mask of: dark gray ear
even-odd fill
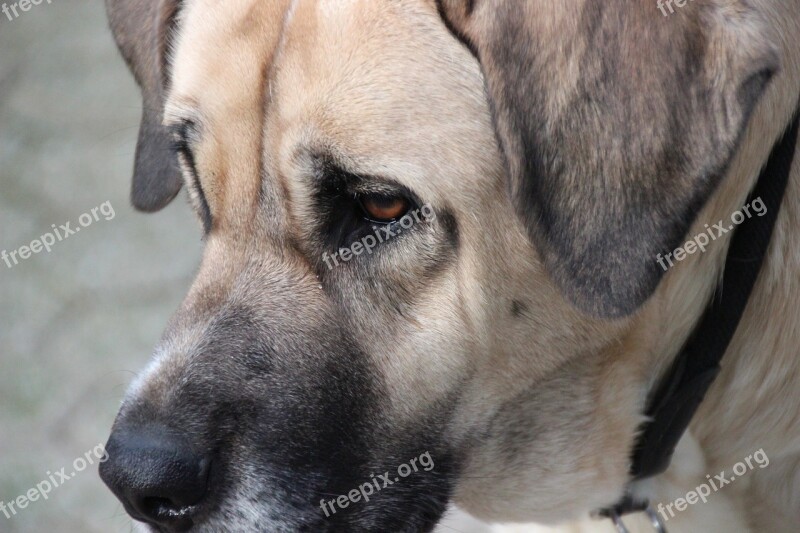
[[[652,2],[612,2],[573,0],[440,0],[440,11],[454,34],[467,44],[480,61],[484,72],[497,134],[506,157],[514,204],[551,275],[574,305],[596,316],[617,317],[631,314],[652,294],[664,273],[655,258],[676,248],[727,169],[754,107],[778,65],[775,52],[753,28],[759,27],[744,8],[720,14],[699,2],[688,4],[665,18]]]
[[[177,14],[180,0],[106,0],[106,4],[110,25],[119,48],[142,91],[143,103],[143,112],[136,151],[131,196],[132,204],[139,210],[150,212],[156,211],[166,206],[176,195],[183,184],[176,156],[171,149],[169,136],[162,124],[165,86],[169,82],[166,70],[166,55],[169,32]]]

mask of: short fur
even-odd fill
[[[114,431],[155,421],[181,431],[201,447],[216,451],[212,491],[196,520],[196,531],[429,531],[450,500],[485,521],[553,523],[576,519],[618,500],[628,480],[629,458],[648,392],[676,354],[717,286],[730,233],[662,274],[655,257],[741,208],[774,142],[786,127],[800,96],[800,3],[796,0],[696,0],[665,20],[651,2],[384,0],[186,0],[175,24],[163,127],[190,126],[193,174],[183,158],[183,173],[195,207],[209,209],[206,248],[198,278],[160,343],[154,362],[127,394]],[[771,464],[670,523],[670,531],[702,531],[721,523],[726,531],[795,531],[800,520],[800,361],[796,353],[800,340],[800,164],[795,166],[762,275],[717,380],[667,474],[636,488],[656,502],[667,502],[762,447]],[[347,243],[336,233],[348,224],[341,207],[353,193],[376,187],[403,187],[438,215],[353,261],[328,269],[321,258]],[[146,105],[159,46],[140,26],[168,24],[135,0],[108,0],[113,29],[144,90]],[[375,473],[397,466],[428,449],[437,462],[435,471],[406,479],[379,498],[326,518],[318,508],[321,496],[342,494]],[[176,187],[139,178],[151,208],[165,203]],[[162,140],[144,122],[144,144]]]

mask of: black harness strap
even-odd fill
[[[796,149],[800,124],[800,108],[798,108],[792,122],[774,148],[747,202],[761,198],[767,213],[745,219],[736,229],[727,255],[722,283],[697,326],[670,368],[649,398],[646,414],[648,419],[634,447],[631,474],[635,481],[661,474],[669,465],[676,446],[710,387],[719,373],[721,361],[739,324],[764,261],[785,192]],[[642,510],[645,506],[627,497],[612,509],[601,513],[607,516],[610,511],[618,515]]]

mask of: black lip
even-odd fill
[[[373,529],[364,528],[356,524],[348,524],[334,525],[322,521],[311,524],[306,524],[294,530],[298,533],[383,533],[390,531],[381,527]],[[431,533],[442,519],[444,515],[443,511],[439,517],[419,518],[419,523],[410,525],[402,529],[394,530],[394,533]],[[190,533],[194,531],[193,526],[185,530],[165,529],[150,525],[154,533]],[[254,529],[240,532],[243,533],[263,531],[254,526]],[[197,524],[198,528],[202,529],[205,524]],[[410,521],[414,522],[413,517]]]

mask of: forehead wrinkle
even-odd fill
[[[202,115],[207,135],[196,146],[200,167],[199,177],[208,195],[216,219],[228,228],[253,227],[258,208],[264,141],[262,125],[268,104],[266,100],[268,73],[280,34],[288,0],[231,0],[223,4],[209,0],[196,0],[187,6],[175,56],[176,68],[175,82],[170,92],[165,119],[174,120],[177,114],[189,112]]]
[[[336,144],[363,168],[363,173],[400,177],[424,188],[429,188],[432,175],[447,175],[447,169],[432,171],[427,167],[448,165],[448,160],[470,161],[476,152],[470,150],[495,146],[480,69],[476,61],[449,33],[432,8],[428,11],[422,3],[387,4],[391,9],[380,10],[372,3],[348,2],[330,19],[322,18],[327,6],[340,6],[336,3],[315,3],[294,0],[295,12],[287,28],[274,82],[279,89],[275,123],[284,131],[312,122],[319,137],[338,140]],[[317,34],[311,37],[306,28],[314,26]],[[303,87],[302,94],[288,94],[298,87]],[[466,139],[464,145],[451,142],[455,138]],[[294,150],[283,150],[281,158]],[[464,121],[465,114],[474,118]],[[357,29],[347,32],[345,26]]]
[[[281,124],[274,121],[276,115],[274,108],[276,104],[277,96],[274,91],[276,80],[280,72],[287,45],[288,28],[295,19],[300,0],[283,0],[286,7],[282,15],[275,46],[271,55],[271,60],[266,63],[267,67],[264,73],[264,82],[261,102],[263,119],[260,152],[259,175],[260,183],[257,201],[258,211],[264,214],[265,223],[258,225],[261,232],[277,241],[284,241],[287,235],[289,210],[286,204],[291,202],[292,197],[286,176],[279,165],[280,157],[275,157],[275,146],[279,146],[279,140],[283,137]]]

